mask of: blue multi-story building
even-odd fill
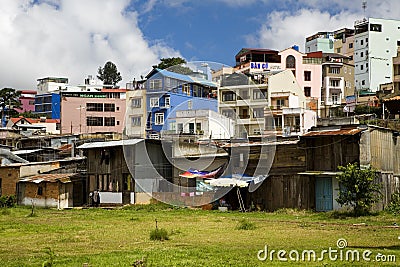
[[[206,109],[218,112],[217,92],[216,94],[217,87],[215,83],[204,79],[181,74],[165,70],[155,68],[147,75],[146,88],[147,115],[146,128],[146,136],[149,138],[159,138],[161,131],[175,130],[174,120],[167,121],[167,118],[174,118],[177,110],[189,110]]]
[[[60,94],[52,93],[47,94],[36,95],[35,98],[35,113],[47,118],[56,119],[60,119],[60,105],[61,101]]]

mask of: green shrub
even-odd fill
[[[8,195],[4,196],[1,196],[0,199],[0,207],[11,208],[11,207],[15,207],[16,203],[16,196],[14,195]]]
[[[387,208],[386,209],[388,212],[394,215],[399,215],[400,213],[400,192],[396,192],[391,195],[391,201]]]
[[[168,232],[165,229],[161,228],[158,228],[151,230],[150,235],[150,240],[158,240],[160,241],[169,240]]]
[[[256,229],[256,227],[254,223],[247,220],[247,219],[244,219],[240,220],[236,228],[238,230],[252,230]]]

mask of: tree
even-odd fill
[[[157,65],[153,67],[161,69],[167,69],[170,71],[181,74],[185,74],[185,75],[193,73],[191,72],[193,71],[189,68],[184,66],[183,65],[187,63],[185,59],[178,57],[174,57],[170,58],[162,58],[160,59],[160,63]]]
[[[21,105],[19,98],[21,96],[21,92],[16,90],[12,88],[4,88],[0,90],[0,97],[1,121],[2,121],[5,115],[5,112],[8,112],[9,115],[13,115],[11,114],[14,113],[14,108],[19,108]]]
[[[106,85],[111,85],[115,86],[116,84],[122,80],[122,78],[120,72],[118,72],[116,65],[110,61],[107,61],[102,69],[101,65],[98,69],[98,73],[97,78],[104,82],[102,83]]]
[[[360,169],[357,163],[353,164],[349,164],[346,166],[339,166],[338,168],[342,173],[337,176],[340,186],[337,201],[341,206],[348,205],[352,206],[354,214],[358,216],[369,212],[373,204],[377,202],[380,198],[380,190],[381,186],[376,181],[376,171],[370,167],[366,169]]]

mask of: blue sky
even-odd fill
[[[361,6],[362,0],[229,0],[71,0],[1,0],[0,5],[0,56],[6,64],[0,64],[0,88],[9,87],[20,89],[34,89],[38,78],[49,76],[69,77],[71,84],[81,84],[87,75],[96,75],[99,66],[103,66],[108,59],[115,63],[123,76],[121,87],[127,82],[149,72],[152,65],[157,64],[162,57],[182,56],[188,61],[202,60],[234,65],[234,55],[243,47],[257,47],[281,50],[296,44],[304,51],[304,38],[318,31],[330,31],[345,27],[352,27],[354,20],[363,18],[364,14]],[[393,19],[400,19],[400,0],[388,0],[374,1],[370,0],[367,5],[366,16]]]

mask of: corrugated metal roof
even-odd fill
[[[323,136],[346,135],[354,135],[359,133],[363,130],[362,129],[356,128],[353,128],[349,129],[344,129],[330,130],[312,131],[307,133],[302,136],[304,137]]]
[[[222,148],[237,147],[243,147],[258,146],[262,146],[281,145],[285,145],[296,144],[300,141],[298,140],[275,140],[277,141],[265,142],[245,142],[229,143],[225,143],[218,145]]]
[[[144,140],[145,139],[126,139],[128,140],[109,141],[105,142],[101,142],[85,143],[77,147],[79,149],[101,148],[108,147],[120,146],[127,145],[134,145]]]
[[[331,176],[336,176],[342,174],[342,172],[323,171],[308,171],[304,172],[297,173],[300,175],[312,175],[310,176],[316,175],[314,176],[318,175]]]
[[[64,173],[60,174],[43,174],[26,177],[22,179],[18,180],[21,182],[25,182],[38,183],[36,184],[43,182],[53,182],[70,183],[71,181],[71,177],[78,175],[77,173]]]

